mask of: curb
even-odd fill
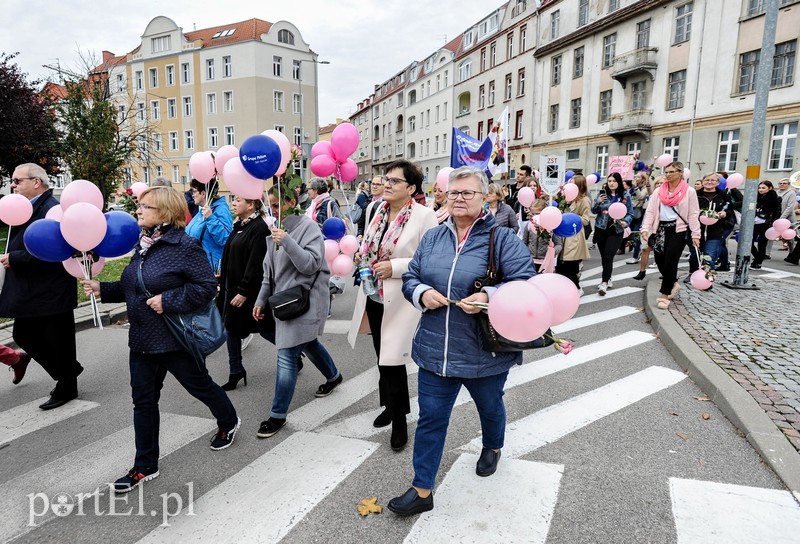
[[[751,396],[730,376],[707,356],[675,320],[669,310],[661,310],[656,307],[655,301],[659,294],[660,281],[653,279],[647,283],[645,291],[645,311],[657,336],[676,361],[729,420],[744,433],[747,440],[795,496],[800,496],[800,455]]]

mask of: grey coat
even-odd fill
[[[319,226],[306,216],[290,215],[283,220],[283,228],[288,232],[277,250],[272,237],[267,237],[267,250],[263,265],[264,269],[264,279],[256,303],[266,311],[271,311],[267,299],[275,292],[279,292],[298,285],[309,287],[314,280],[310,296],[310,306],[307,313],[297,318],[287,321],[276,320],[276,347],[280,349],[293,347],[316,339],[322,335],[330,304],[329,284],[330,273],[324,257],[324,242]],[[320,272],[315,282],[314,276]]]

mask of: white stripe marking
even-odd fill
[[[504,455],[511,458],[523,456],[639,401],[646,397],[673,385],[686,378],[685,374],[663,367],[653,366],[646,369],[596,389],[551,406],[516,421],[507,426]],[[482,447],[482,437],[478,436],[462,448],[474,452],[480,452]]]
[[[478,477],[475,473],[476,455],[462,454],[449,471],[434,496],[434,510],[421,515],[405,539],[406,543],[430,543],[479,542],[487,544],[528,543],[532,544],[545,542],[556,504],[560,482],[564,467],[560,465],[501,458],[497,472],[489,478]],[[521,515],[503,515],[499,513],[519,508]]]
[[[636,271],[619,274],[612,275],[611,279],[612,283],[617,282],[624,280],[633,278],[640,273],[637,269]],[[581,280],[580,284],[582,288],[597,286],[602,283],[602,279],[600,277],[591,279],[585,281]],[[646,269],[645,271],[646,275],[652,274],[659,271],[656,269]],[[614,291],[613,289],[608,292]]]
[[[351,320],[338,320],[328,319],[325,324],[324,331],[325,334],[348,334],[350,330],[351,324]]]
[[[581,278],[588,278],[602,273],[602,266],[598,266],[585,270],[581,272]],[[615,260],[613,263],[613,268],[615,269],[625,265],[626,264],[624,260]]]
[[[568,355],[558,354],[520,366],[516,366],[511,369],[506,383],[505,390],[518,386],[555,373],[655,339],[654,335],[638,331],[631,331],[618,336],[575,349]],[[333,423],[325,427],[320,431],[329,434],[359,438],[368,438],[389,428],[376,429],[372,426],[372,422],[382,410],[378,409],[355,415]],[[419,408],[418,397],[410,400],[411,413],[407,415],[407,421],[412,422],[419,418]],[[473,401],[467,390],[462,387],[454,406],[459,406]]]
[[[50,397],[46,397],[16,407],[0,413],[0,445],[7,443],[48,426],[52,425],[99,406],[98,403],[88,401],[74,400],[57,409],[44,411],[37,407]]]
[[[609,290],[604,297],[597,294],[584,295],[580,300],[581,305],[615,298],[639,292],[643,290],[643,288],[635,287],[623,287]]]
[[[297,432],[220,484],[194,502],[194,516],[178,516],[170,520],[170,526],[156,528],[143,538],[139,543],[211,542],[220,543],[240,543],[278,542],[341,482],[366,460],[380,446],[369,442],[302,432]]]
[[[800,274],[786,271],[772,268],[768,267],[762,267],[762,272],[771,272],[769,273],[784,275],[783,277],[800,277]],[[765,274],[760,277],[776,277],[771,274]]]
[[[52,500],[58,493],[66,493],[74,497],[78,493],[88,493],[96,491],[99,486],[106,506],[109,495],[108,484],[123,476],[132,465],[135,450],[133,426],[130,426],[45,465],[0,485],[0,510],[3,514],[3,522],[0,526],[0,541],[5,542],[14,537],[28,532],[55,517],[52,511],[35,519],[35,527],[29,527],[29,494],[44,493]],[[160,453],[161,458],[217,428],[216,423],[209,419],[163,413],[160,428]],[[40,499],[36,504],[37,512],[41,511],[42,505]],[[91,512],[93,507],[86,507],[86,512]]]
[[[676,478],[669,479],[673,515],[675,520],[678,543],[731,544],[761,542],[774,544],[783,543],[797,543],[800,536],[800,508],[788,491]]]
[[[566,332],[605,322],[640,312],[640,310],[630,306],[621,306],[608,310],[599,312],[584,316],[573,318],[563,324],[552,327],[553,333],[557,335]]]

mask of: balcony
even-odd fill
[[[611,117],[611,125],[608,134],[616,139],[618,143],[621,143],[623,138],[630,135],[640,135],[649,143],[652,129],[652,110],[633,110],[615,115]]]
[[[613,69],[611,73],[611,77],[618,80],[624,89],[629,77],[645,73],[649,75],[651,80],[655,80],[655,71],[657,67],[656,55],[658,48],[640,48],[616,57],[615,56]]]

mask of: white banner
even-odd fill
[[[545,193],[551,196],[555,195],[562,184],[562,180],[565,173],[565,156],[559,156],[545,155],[540,157],[540,186]]]
[[[495,121],[488,138],[492,141],[492,153],[488,165],[489,170],[493,176],[499,173],[506,173],[509,171],[508,164],[508,136],[509,110],[507,106]]]

